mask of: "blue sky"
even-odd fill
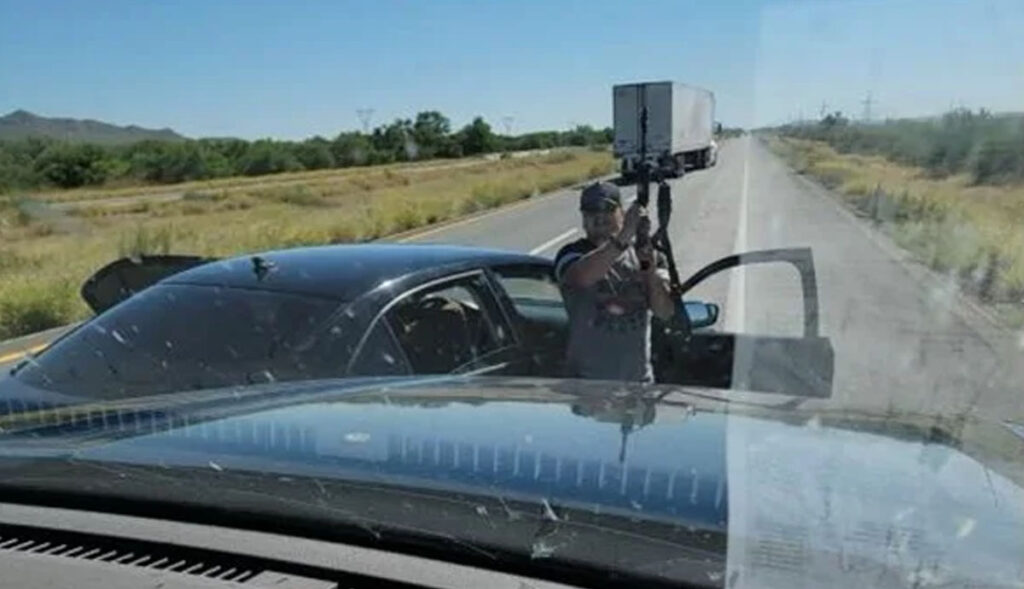
[[[792,2],[534,0],[479,2],[447,0],[344,2],[337,1],[191,0],[159,1],[0,0],[0,114],[20,107],[46,116],[68,116],[175,129],[187,135],[298,138],[360,127],[356,109],[371,106],[374,124],[427,109],[441,110],[460,126],[479,113],[499,127],[502,116],[514,116],[514,131],[564,128],[575,122],[609,125],[612,83],[668,78],[707,87],[717,94],[719,119],[728,125],[757,125],[816,115],[823,104],[859,115],[866,92],[872,91],[875,116],[931,115],[954,105],[1024,111],[1024,3],[1019,0]]]

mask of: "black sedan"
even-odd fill
[[[184,256],[160,256],[118,260],[100,270],[82,288],[83,297],[98,314],[13,371],[14,377],[2,383],[6,398],[33,398],[60,402],[72,399],[107,399],[315,378],[398,377],[415,374],[493,374],[561,377],[568,318],[548,259],[504,251],[444,246],[368,244],[291,249],[221,260]],[[805,329],[802,338],[753,337],[707,330],[718,318],[718,305],[693,301],[680,304],[679,320],[655,328],[653,350],[656,377],[660,382],[819,396],[830,395],[833,360],[830,341],[818,335],[816,282],[809,249],[761,251],[727,257],[704,268],[682,284],[683,293],[717,272],[743,264],[785,262],[795,265],[802,279]]]

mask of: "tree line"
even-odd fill
[[[497,134],[481,116],[454,132],[450,120],[438,111],[424,111],[411,118],[401,118],[375,128],[369,133],[354,131],[342,132],[332,139],[317,136],[301,141],[210,139],[175,141],[148,140],[121,146],[74,143],[45,138],[31,138],[15,141],[0,141],[0,192],[51,187],[64,188],[135,182],[164,184],[241,175],[254,176],[276,173],[372,165],[437,158],[456,158],[488,153],[572,146],[607,145],[612,141],[612,130],[581,125],[571,130],[534,132],[512,136]]]
[[[824,115],[819,121],[788,125],[776,129],[784,136],[824,141],[840,152],[879,155],[896,162],[923,168],[936,175],[967,173],[976,184],[992,184],[1024,181],[1024,114],[994,114],[984,109],[977,111],[962,108],[949,111],[939,118],[890,120],[880,123],[853,123],[839,111]]]

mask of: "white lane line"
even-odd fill
[[[728,482],[728,517],[727,530],[730,540],[727,546],[725,579],[733,589],[746,589],[755,585],[749,577],[753,547],[756,537],[752,535],[755,531],[752,516],[759,511],[756,501],[761,498],[750,490],[748,483],[752,476],[749,469],[758,467],[758,463],[747,461],[750,444],[750,421],[730,414],[726,427],[726,474]],[[725,332],[742,333],[745,326],[745,269],[741,264],[732,271],[726,311]],[[748,135],[744,147],[743,176],[738,215],[737,231],[733,253],[743,253],[747,246],[747,208],[749,184],[750,140]],[[732,374],[732,388],[742,389],[747,381],[752,363],[751,350],[738,342],[734,351]]]
[[[745,268],[741,264],[731,273],[725,327],[727,331],[734,333],[742,332],[745,326],[745,312],[746,308],[745,297]],[[737,230],[733,253],[744,253],[747,248],[747,230],[750,147],[750,141],[748,137],[745,147],[742,184],[739,207]]]
[[[573,228],[557,236],[530,250],[530,255],[536,255],[549,249],[561,242],[566,240],[574,236],[579,232],[579,228]]]

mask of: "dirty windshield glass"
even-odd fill
[[[79,474],[101,478],[66,492],[123,491],[106,466],[132,464],[143,487],[156,467],[204,478],[195,501],[226,517],[238,512],[226,490],[267,484],[247,506],[304,530],[368,526],[380,548],[467,559],[485,568],[523,562],[544,579],[596,586],[613,577],[632,587],[663,581],[723,587],[1024,586],[1024,3],[1020,0],[855,0],[402,2],[0,1],[0,461],[27,470],[0,483],[54,485]],[[410,488],[464,501],[467,519],[433,517],[450,507],[398,497]],[[377,486],[350,506],[329,485]],[[295,523],[326,506],[338,521]],[[431,536],[392,546],[413,529]]]

